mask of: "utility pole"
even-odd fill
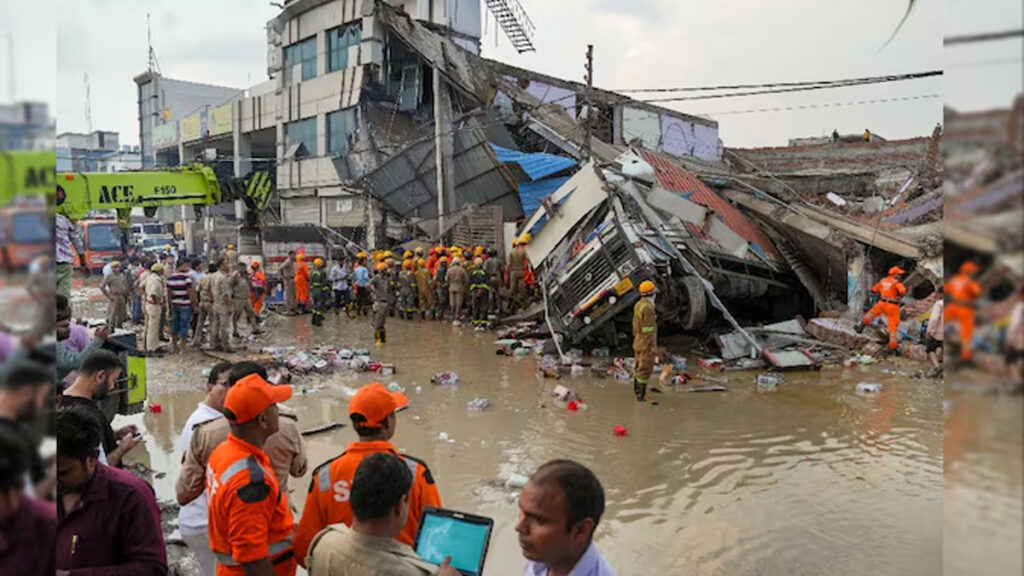
[[[585,107],[583,111],[584,115],[585,139],[582,150],[583,154],[583,160],[589,160],[591,156],[592,124],[591,119],[592,108],[591,103],[591,91],[593,87],[593,45],[589,43],[587,47],[585,68],[586,72],[585,78],[587,85],[585,96]]]
[[[438,241],[443,238],[447,219],[444,215],[454,209],[454,172],[451,164],[451,160],[454,153],[454,138],[452,133],[451,114],[451,102],[448,85],[436,67],[433,71],[435,138],[435,159],[436,185],[438,200]]]

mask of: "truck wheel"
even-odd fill
[[[689,331],[698,330],[704,326],[707,315],[707,300],[701,280],[694,276],[685,276],[679,284],[682,293],[680,305],[682,310],[679,316],[682,329]]]

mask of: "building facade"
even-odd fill
[[[49,113],[49,105],[43,102],[22,101],[9,104],[0,104],[0,149],[7,150],[23,149],[34,150],[53,150],[54,144],[55,124]]]

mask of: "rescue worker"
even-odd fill
[[[657,287],[651,280],[644,280],[639,287],[639,293],[641,297],[634,306],[632,328],[634,341],[633,345],[635,362],[634,369],[634,393],[637,400],[643,402],[647,400],[646,394],[648,382],[653,372],[658,347],[657,340],[657,323],[655,307]],[[652,386],[651,390],[661,392],[656,387]]]
[[[412,316],[415,312],[415,301],[418,289],[417,289],[415,277],[415,265],[414,260],[410,259],[403,262],[403,269],[399,274],[399,283],[400,287],[399,298],[399,310],[400,316],[404,319],[411,320]]]
[[[253,334],[260,334],[259,320],[251,306],[250,299],[251,287],[245,262],[236,262],[234,269],[230,276],[232,314],[231,321],[232,334],[234,338],[241,339],[240,328],[242,317],[245,316],[250,325]]]
[[[211,264],[208,269],[208,273],[204,274],[200,280],[198,289],[199,301],[196,325],[195,325],[192,343],[193,347],[200,347],[203,340],[203,331],[208,320],[210,321],[211,327],[210,332],[211,344],[214,337],[213,326],[213,308],[214,302],[213,283],[217,269],[217,265]]]
[[[946,329],[954,322],[958,327],[959,336],[960,358],[963,362],[971,363],[973,354],[973,338],[977,301],[981,294],[981,288],[975,278],[981,269],[973,262],[969,261],[962,264],[958,273],[945,283],[944,291],[948,298],[943,315]]]
[[[387,299],[387,312],[390,317],[395,317],[397,310],[397,305],[399,289],[398,276],[398,271],[396,268],[396,262],[393,258],[389,257],[385,260],[386,266],[386,274],[388,286]]]
[[[426,261],[426,265],[427,269],[432,277],[436,275],[436,271],[440,256],[440,249],[435,247],[436,248],[431,248],[430,253]]]
[[[207,486],[210,547],[218,562],[218,576],[256,575],[295,576],[296,562],[292,549],[292,541],[295,525],[288,502],[288,495],[281,490],[263,446],[268,438],[279,430],[278,403],[287,401],[293,395],[291,386],[273,386],[256,373],[240,380],[228,390],[224,403],[224,413],[232,429],[227,438],[210,456],[207,471]]]
[[[309,290],[310,273],[308,266],[305,262],[305,257],[304,253],[299,253],[296,257],[295,287],[297,304],[301,313],[307,313],[310,307]]]
[[[166,313],[166,290],[163,275],[164,265],[157,261],[150,267],[150,272],[146,277],[144,287],[144,294],[146,325],[146,334],[145,343],[147,351],[155,351],[161,346],[161,325]]]
[[[358,314],[364,316],[368,315],[372,303],[369,285],[371,278],[369,269],[367,267],[367,254],[364,252],[359,252],[356,257],[356,265],[353,271],[353,283],[356,294],[356,302]]]
[[[858,332],[862,331],[864,327],[870,325],[874,318],[884,315],[887,320],[889,339],[889,348],[892,354],[898,354],[899,339],[900,309],[902,299],[906,292],[906,288],[898,279],[906,272],[900,268],[895,266],[888,270],[888,275],[873,286],[871,291],[879,295],[879,300],[862,319],[862,323],[858,328]]]
[[[120,328],[127,318],[127,309],[128,299],[131,291],[128,277],[121,271],[121,265],[119,261],[112,261],[111,266],[111,273],[103,278],[100,288],[104,296],[109,300],[107,320],[107,325],[111,330]]]
[[[296,255],[295,251],[289,251],[287,260],[280,266],[279,270],[282,280],[284,290],[286,313],[291,315],[296,313],[297,300],[295,291]]]
[[[489,313],[497,316],[501,308],[500,301],[500,295],[503,282],[503,267],[501,262],[497,257],[497,250],[493,248],[489,248],[486,252],[487,257],[483,264],[484,271],[488,274],[490,290]]]
[[[228,262],[229,269],[233,269],[233,268],[238,261],[238,252],[234,244],[228,244],[227,248],[224,255],[224,259]]]
[[[437,303],[436,307],[437,313],[437,319],[444,319],[446,310],[448,310],[448,304],[449,288],[447,279],[448,269],[448,262],[447,258],[439,258],[434,281],[436,292]]]
[[[433,477],[425,462],[407,454],[401,453],[389,442],[397,428],[397,412],[408,406],[408,398],[400,392],[389,392],[383,384],[375,382],[360,388],[349,402],[349,417],[360,440],[351,444],[337,457],[322,464],[314,470],[296,536],[294,550],[299,563],[308,567],[307,556],[309,546],[315,535],[330,524],[341,523],[351,525],[353,517],[349,499],[352,481],[359,463],[369,455],[378,452],[387,452],[402,458],[413,473],[413,486],[409,498],[408,520],[396,540],[409,545],[413,543],[426,507],[442,507],[441,500]]]
[[[253,262],[250,266],[251,270],[250,279],[250,300],[253,310],[258,317],[261,314],[267,290],[267,280],[265,275],[262,271],[259,262]]]
[[[312,304],[312,326],[320,326],[323,324],[324,314],[329,306],[331,294],[331,288],[326,273],[323,259],[317,257],[314,261],[314,268],[311,274],[311,284],[312,290],[311,294]]]
[[[449,286],[449,297],[453,319],[453,325],[457,326],[461,324],[461,317],[465,294],[466,289],[469,284],[469,275],[462,266],[461,258],[454,257],[447,274],[447,279]]]
[[[375,341],[377,345],[382,345],[386,343],[386,338],[385,323],[389,308],[388,300],[390,292],[390,276],[386,262],[382,262],[377,264],[376,268],[376,272],[371,281],[370,288],[373,298],[373,322],[375,334]]]
[[[424,251],[422,247],[416,247],[414,250],[414,261],[418,262],[419,260],[423,259],[424,255]]]
[[[482,258],[478,257],[474,261],[474,266],[469,275],[470,281],[470,288],[472,299],[472,307],[473,323],[476,330],[481,331],[485,329],[488,324],[488,315],[490,295],[491,290],[489,277],[483,266],[483,262]]]
[[[519,239],[515,239],[509,257],[509,277],[508,312],[513,314],[518,310],[525,292],[524,275],[527,265],[527,256],[523,241]]]
[[[211,344],[214,350],[231,351],[231,336],[232,300],[231,281],[227,260],[220,260],[218,264],[217,272],[213,274],[212,285],[212,290],[214,298],[213,305],[213,313],[211,325]]]
[[[420,259],[417,264],[417,270],[415,275],[418,297],[418,306],[421,319],[426,319],[427,315],[433,320],[435,316],[434,305],[434,297],[432,277],[426,266],[426,260]]]

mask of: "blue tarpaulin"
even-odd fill
[[[501,147],[491,143],[491,146],[495,153],[497,160],[502,163],[517,163],[530,178],[535,181],[560,172],[577,165],[576,161],[570,158],[544,153],[526,153]]]

